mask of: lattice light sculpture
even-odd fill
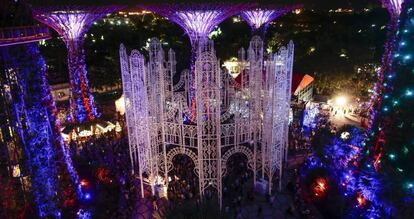
[[[85,35],[88,30],[95,21],[111,13],[120,9],[122,7],[116,6],[88,7],[74,6],[63,6],[61,7],[46,7],[33,9],[33,14],[35,19],[49,26],[58,32],[63,38],[68,50],[68,64],[70,83],[70,112],[68,118],[69,122],[79,123],[93,120],[98,116],[93,97],[90,91],[87,77],[87,73],[85,61],[85,56],[83,47]]]
[[[266,67],[266,85],[268,94],[265,95],[264,122],[263,136],[264,142],[262,150],[262,163],[264,171],[268,176],[269,182],[269,193],[271,193],[273,176],[276,170],[279,170],[279,178],[282,174],[282,163],[284,159],[287,159],[287,154],[285,155],[287,150],[288,126],[288,121],[290,106],[291,82],[293,66],[293,55],[294,47],[293,42],[290,42],[287,48],[282,48],[270,58],[268,65]],[[281,190],[281,181],[279,181],[279,187]]]
[[[257,9],[242,11],[241,16],[250,26],[253,32],[255,32],[259,30],[259,29],[263,29],[263,32],[265,32],[269,23],[281,16],[290,12],[296,9],[298,9],[302,7],[301,5],[292,5],[294,6],[289,6],[278,8],[255,8]]]
[[[190,83],[189,102],[192,113],[193,121],[195,118],[195,108],[196,104],[194,101],[195,90],[194,65],[196,58],[196,53],[199,46],[207,43],[209,34],[213,31],[214,27],[221,23],[225,19],[242,11],[251,8],[252,4],[230,4],[232,5],[224,4],[193,4],[165,4],[143,5],[139,5],[141,7],[159,14],[166,17],[184,29],[190,40],[192,47],[192,51],[190,79]]]
[[[281,178],[283,160],[287,145],[288,116],[290,105],[290,87],[293,58],[293,42],[287,48],[283,48],[264,63],[263,41],[258,37],[254,37],[251,42],[247,58],[243,64],[246,76],[241,86],[236,87],[220,68],[212,42],[206,43],[198,47],[195,65],[195,99],[197,104],[196,123],[184,123],[187,112],[183,109],[187,106],[186,94],[182,91],[186,78],[183,73],[179,82],[171,87],[170,83],[175,63],[173,51],[169,51],[167,61],[158,39],[150,40],[149,61],[145,64],[144,57],[134,49],[129,57],[121,44],[120,53],[123,87],[124,91],[129,142],[133,171],[138,173],[141,179],[141,188],[143,192],[143,183],[148,183],[154,190],[156,184],[168,184],[168,172],[173,169],[173,158],[179,154],[187,155],[195,164],[194,172],[198,176],[199,192],[202,197],[210,189],[216,190],[220,205],[222,201],[222,179],[227,173],[227,163],[232,154],[241,153],[247,157],[248,168],[252,170],[255,182],[258,174],[270,181],[277,169]],[[271,183],[268,188],[269,194],[272,190]]]

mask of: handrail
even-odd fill
[[[22,43],[33,42],[46,39],[50,39],[51,38],[50,34],[49,29],[47,26],[41,25],[36,25],[32,26],[12,27],[3,28],[0,28],[0,46],[5,46],[18,44]]]

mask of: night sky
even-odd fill
[[[61,5],[66,3],[69,4],[86,4],[90,5],[105,4],[125,4],[133,6],[139,3],[154,3],[158,2],[163,3],[212,3],[217,2],[221,3],[232,2],[250,2],[270,4],[278,5],[279,4],[286,4],[299,3],[304,4],[306,8],[321,9],[329,9],[342,7],[343,8],[353,8],[358,9],[366,7],[380,7],[380,0],[258,0],[254,1],[236,0],[183,0],[143,0],[139,1],[133,0],[99,0],[101,1],[93,0],[62,0],[58,1],[52,0],[29,0],[28,2],[34,5]]]

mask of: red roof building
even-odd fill
[[[303,101],[304,102],[310,101],[313,97],[313,88],[314,78],[311,76],[306,74],[302,74],[294,73],[292,77],[292,85],[291,89],[292,93],[292,98],[294,98],[299,102]]]

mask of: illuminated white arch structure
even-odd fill
[[[239,153],[244,155],[247,159],[248,168],[252,170],[255,183],[258,176],[269,182],[268,193],[272,192],[272,183],[274,176],[282,178],[283,162],[287,148],[288,114],[290,107],[290,91],[293,61],[293,43],[291,42],[274,54],[269,54],[268,59],[264,60],[263,40],[256,35],[251,41],[247,54],[240,52],[243,60],[240,67],[243,71],[243,81],[239,85],[230,80],[227,72],[221,70],[212,41],[198,47],[195,65],[195,94],[197,106],[196,122],[189,122],[187,118],[190,114],[187,107],[188,77],[183,72],[178,83],[173,85],[171,80],[175,74],[175,53],[171,50],[165,55],[159,39],[151,38],[148,63],[137,50],[133,50],[129,56],[126,52],[125,46],[121,45],[120,54],[123,88],[125,97],[125,109],[128,132],[132,171],[143,179],[145,174],[151,179],[163,177],[164,182],[168,182],[168,173],[173,167],[172,159],[179,154],[187,155],[195,164],[194,171],[198,178],[200,197],[208,190],[217,191],[218,200],[221,207],[222,197],[222,180],[227,172],[226,163],[232,155]],[[140,180],[142,183],[149,180]]]

